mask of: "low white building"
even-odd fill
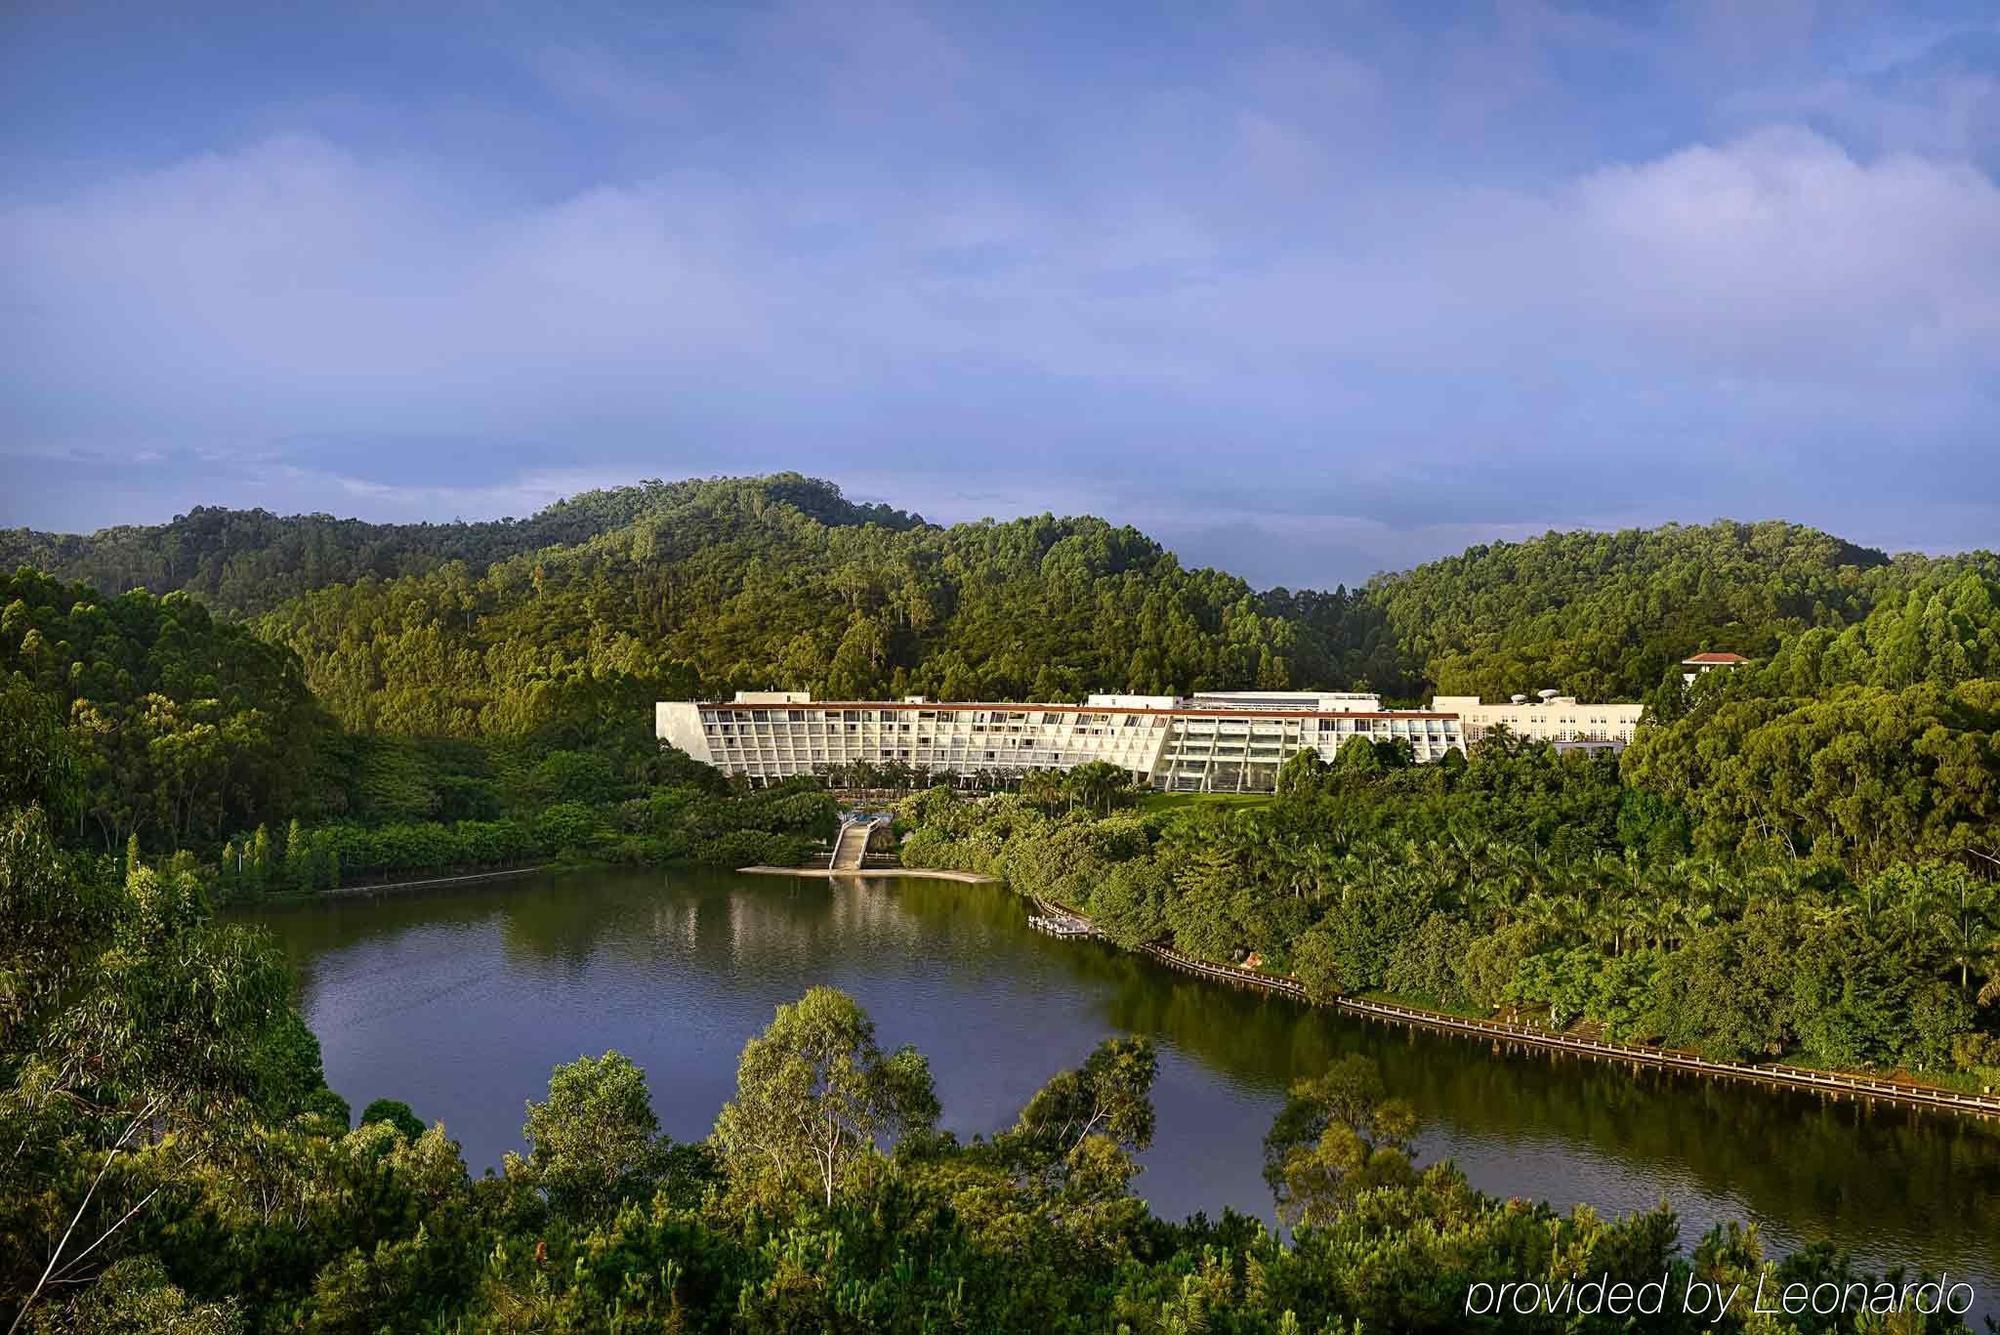
[[[1644,709],[1642,704],[1583,703],[1576,698],[1544,690],[1536,697],[1516,696],[1504,704],[1485,704],[1476,696],[1436,696],[1431,702],[1431,710],[1453,714],[1460,718],[1467,743],[1475,743],[1490,729],[1504,725],[1513,736],[1556,744],[1601,743],[1621,748],[1632,740]]]
[[[1304,748],[1330,761],[1347,741],[1358,735],[1378,741],[1407,740],[1417,761],[1431,761],[1466,745],[1458,716],[1435,710],[1384,710],[1377,696],[1350,693],[1222,692],[1187,696],[1092,695],[1082,704],[942,703],[911,697],[899,702],[815,702],[802,692],[740,692],[729,702],[659,702],[656,706],[657,737],[728,774],[761,784],[853,764],[901,764],[939,774],[1022,774],[1038,770],[1066,770],[1095,760],[1116,763],[1150,786],[1171,791],[1232,792],[1272,791],[1281,764]]]

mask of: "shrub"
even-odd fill
[[[1468,925],[1445,914],[1433,912],[1392,951],[1385,975],[1385,987],[1390,991],[1450,1009],[1462,1007],[1472,1000],[1460,976],[1460,967],[1474,935]]]
[[[551,852],[569,852],[588,847],[606,831],[605,821],[598,810],[584,803],[572,801],[559,803],[542,812],[535,821],[535,833],[542,846]]]
[[[754,865],[793,866],[803,861],[807,850],[806,841],[794,835],[754,830],[735,830],[700,841],[692,849],[691,860],[699,865],[718,868],[731,868]]]

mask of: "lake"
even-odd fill
[[[1094,941],[1054,940],[1028,928],[1026,904],[999,886],[916,880],[828,882],[709,873],[617,870],[545,875],[442,891],[328,900],[243,915],[268,927],[293,961],[330,1084],[358,1109],[377,1096],[405,1099],[425,1121],[442,1118],[477,1172],[520,1146],[525,1099],[543,1097],[553,1065],[615,1048],[644,1067],[662,1128],[678,1139],[702,1138],[732,1091],[738,1052],[781,1004],[820,982],[842,988],[869,1010],[885,1048],[911,1042],[930,1058],[947,1126],[964,1136],[1002,1128],[1042,1083],[1112,1033],[1148,1034],[1158,1040],[1157,1135],[1135,1189],[1169,1218],[1231,1206],[1270,1217],[1259,1146],[1290,1082],[1354,1051],[1377,1060],[1389,1091],[1412,1101],[1423,1120],[1419,1161],[1451,1158],[1484,1190],[1626,1213],[1668,1199],[1682,1217],[1684,1245],[1719,1219],[1753,1220],[1778,1250],[1824,1239],[1852,1250],[1872,1268],[1919,1265],[1972,1279],[1988,1312],[2000,1295],[2000,1126],[1945,1114],[1638,1069],[1397,1027],[1188,977]]]

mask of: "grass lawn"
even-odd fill
[[[1237,794],[1171,793],[1158,793],[1148,792],[1139,797],[1139,809],[1146,811],[1171,811],[1199,805],[1208,805],[1234,807],[1254,807],[1268,804],[1274,800],[1274,795],[1266,793]]]

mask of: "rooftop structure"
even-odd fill
[[[1691,684],[1701,675],[1716,670],[1731,670],[1747,665],[1754,660],[1732,652],[1718,652],[1710,651],[1695,654],[1682,661],[1684,683]]]
[[[656,706],[657,737],[728,774],[762,784],[854,764],[899,764],[940,774],[1018,776],[1035,770],[1065,770],[1097,760],[1127,768],[1140,782],[1169,791],[1257,792],[1274,790],[1278,770],[1295,752],[1310,749],[1329,761],[1349,739],[1406,740],[1418,762],[1435,760],[1466,745],[1459,718],[1452,712],[1382,709],[1377,696],[1351,693],[1227,692],[1174,696],[1093,695],[1080,704],[930,702],[915,696],[899,702],[813,701],[803,692],[742,692],[728,702],[659,702]]]

